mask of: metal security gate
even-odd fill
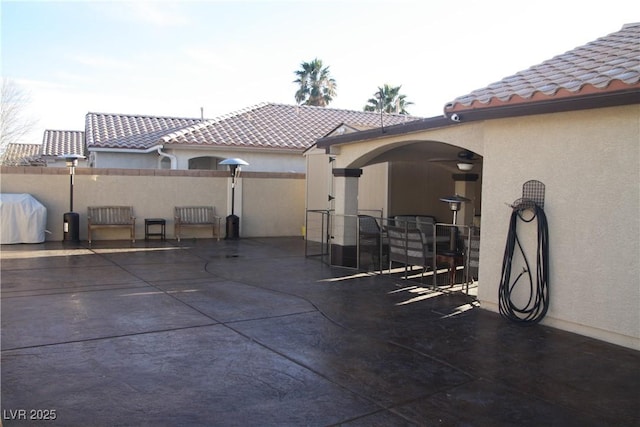
[[[331,220],[331,210],[306,210],[305,227],[303,234],[305,241],[305,257],[318,257],[322,258],[323,262],[327,262],[329,257],[331,233],[330,234]]]

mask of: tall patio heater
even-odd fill
[[[457,242],[458,228],[456,227],[457,223],[457,213],[460,209],[462,203],[470,202],[472,200],[465,197],[456,194],[453,196],[448,196],[440,199],[440,200],[449,204],[449,208],[453,213],[453,227],[451,227],[451,232],[450,245],[449,250],[452,252],[458,252]]]
[[[249,165],[249,163],[239,158],[230,158],[222,161],[218,164],[224,165],[228,165],[231,175],[232,180],[231,189],[232,198],[231,199],[231,214],[226,217],[226,239],[239,239],[239,217],[235,215],[234,204],[235,206],[235,183],[240,174],[241,166],[245,165]]]
[[[71,154],[61,156],[66,161],[66,165],[69,169],[70,177],[70,207],[69,212],[63,214],[63,241],[68,242],[79,242],[79,214],[74,212],[73,202],[74,200],[74,184],[75,168],[77,167],[79,159],[84,159],[85,157],[81,155]]]

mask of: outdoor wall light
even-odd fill
[[[456,164],[459,170],[467,172],[472,170],[474,166],[472,163],[461,162]]]
[[[70,176],[70,208],[69,212],[63,214],[63,240],[66,241],[79,242],[79,214],[74,212],[73,201],[74,203],[74,182],[75,170],[78,164],[78,159],[84,159],[86,156],[74,154],[67,154],[60,157],[60,158],[64,159],[69,170]]]
[[[231,210],[231,215],[227,216],[226,223],[226,239],[235,239],[239,238],[239,217],[235,215],[234,207],[235,203],[235,180],[240,176],[241,166],[249,165],[249,163],[239,158],[230,158],[222,161],[218,164],[228,166],[231,174],[232,182],[231,187],[232,191]]]

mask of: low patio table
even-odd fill
[[[154,236],[161,237],[162,240],[166,240],[166,220],[162,218],[146,218],[145,221],[145,240],[149,240],[149,237]],[[150,226],[160,226],[160,232],[153,233],[149,232]]]

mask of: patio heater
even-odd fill
[[[451,229],[451,234],[449,250],[453,252],[457,252],[457,213],[460,209],[462,203],[470,202],[472,200],[465,197],[456,194],[453,196],[448,196],[440,199],[440,200],[449,204],[449,208],[453,213],[453,226]]]
[[[69,212],[63,214],[63,241],[74,242],[79,242],[79,214],[74,212],[74,208],[73,204],[74,198],[74,182],[75,170],[78,164],[78,159],[84,159],[85,157],[81,155],[72,154],[60,156],[66,161],[66,165],[69,169],[70,177],[70,205]]]
[[[232,182],[231,187],[231,214],[226,217],[226,239],[239,239],[239,217],[235,215],[234,207],[235,203],[235,183],[240,174],[241,166],[245,165],[249,165],[249,163],[239,158],[230,158],[222,161],[218,164],[224,165],[228,165],[231,175]]]

